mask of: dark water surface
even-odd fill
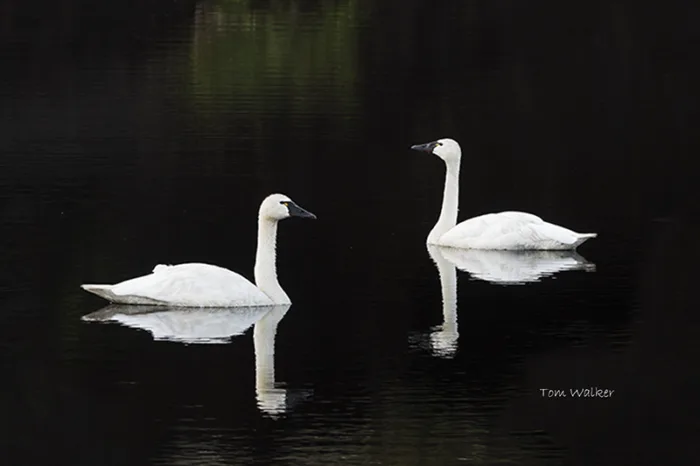
[[[700,429],[700,323],[695,292],[700,231],[695,130],[690,123],[698,108],[696,60],[698,12],[677,1],[650,6],[619,2],[586,3],[483,1],[189,1],[67,2],[4,2],[0,8],[0,262],[0,464],[8,465],[65,464],[81,465],[380,464],[386,465],[519,464],[623,465],[696,464]],[[78,288],[85,282],[111,283],[149,272],[155,264],[195,261],[219,264],[252,279],[258,203],[271,192],[283,192],[318,216],[318,221],[285,220],[280,226],[277,271],[294,304],[288,309],[143,313],[138,309],[101,309],[106,303]],[[424,241],[440,210],[444,164],[408,147],[441,137],[455,137],[463,146],[460,219],[491,211],[526,210],[573,229],[600,233],[579,249],[580,258],[491,256],[467,257],[458,272],[447,258],[426,249]],[[569,391],[588,387],[615,390],[610,398],[576,398]],[[525,264],[550,267],[544,277],[512,277]],[[565,390],[567,398],[543,397],[541,389]]]

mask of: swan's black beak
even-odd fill
[[[295,217],[314,219],[318,218],[312,213],[304,209],[293,202],[288,202],[287,206],[290,216]]]
[[[432,153],[435,147],[438,145],[437,141],[433,141],[428,143],[416,145],[411,146],[412,151],[413,150],[425,152]]]

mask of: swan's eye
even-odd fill
[[[287,201],[280,201],[280,205],[281,204],[285,206],[288,206],[289,202]]]
[[[436,146],[442,146],[443,144],[444,143],[438,142],[436,142]]]

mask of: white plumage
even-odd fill
[[[457,224],[459,189],[459,177],[461,158],[461,149],[458,143],[451,139],[441,139],[436,141],[420,145],[414,145],[411,149],[432,153],[440,157],[446,163],[446,176],[441,214],[436,224],[428,236],[427,243],[436,245],[467,249],[500,250],[573,250],[588,239],[596,237],[597,233],[578,233],[563,227],[547,222],[532,214],[513,211],[486,214],[466,220]]]
[[[151,274],[127,280],[114,285],[82,285],[84,289],[115,303],[149,305],[163,305],[185,307],[231,307],[273,305],[272,299],[244,277],[225,268],[201,263],[188,263],[171,266],[165,265],[157,265]]]
[[[279,194],[274,194],[267,197],[261,204],[258,222],[258,241],[254,274],[255,284],[238,274],[227,269],[209,264],[193,263],[174,265],[157,265],[150,274],[134,278],[112,285],[100,285],[84,284],[82,288],[111,302],[122,304],[191,307],[225,307],[266,306],[292,303],[278,282],[275,261],[276,234],[278,221],[293,216],[305,218],[315,218],[315,216],[297,205],[286,196]]]
[[[465,248],[489,250],[567,250],[574,249],[589,238],[597,236],[593,234],[580,234],[563,227],[546,222],[532,214],[514,211],[486,214],[466,220],[458,224],[440,237],[440,245],[458,248]]]

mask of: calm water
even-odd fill
[[[80,465],[382,464],[387,465],[519,464],[623,465],[694,464],[698,457],[700,362],[696,284],[700,222],[695,166],[697,143],[690,122],[698,107],[697,76],[693,76],[698,15],[677,2],[649,8],[616,2],[578,7],[530,2],[324,1],[72,2],[4,2],[0,9],[0,250],[1,460],[3,465],[71,464]],[[156,263],[209,262],[252,276],[258,203],[270,192],[283,192],[318,216],[318,221],[287,220],[280,225],[277,271],[294,305],[269,309],[152,312],[112,307],[78,288],[84,282],[111,283],[148,272]],[[408,150],[410,145],[450,136],[463,146],[460,219],[490,211],[525,210],[580,231],[600,233],[573,257],[489,254],[464,256],[426,249],[425,239],[440,210],[444,167],[437,158]],[[549,398],[540,389],[572,390],[590,387],[615,390],[611,398]],[[544,275],[523,275],[526,265],[546,268]]]

